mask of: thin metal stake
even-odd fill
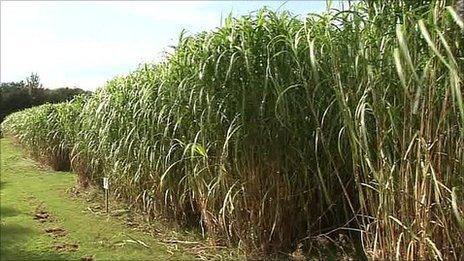
[[[105,200],[106,212],[108,215],[109,211],[109,181],[107,177],[104,177],[103,180],[103,187],[105,191]]]
[[[109,211],[109,202],[108,198],[109,196],[108,189],[105,189],[106,204],[106,212],[108,215]]]

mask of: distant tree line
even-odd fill
[[[90,94],[90,91],[85,91],[79,88],[68,88],[68,87],[53,89],[44,88],[40,81],[39,76],[33,73],[31,76],[27,77],[25,81],[2,83],[0,85],[0,123],[9,114],[16,111],[46,103],[57,103],[70,100],[75,96],[81,94]]]

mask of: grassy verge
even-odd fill
[[[190,260],[196,257],[188,254],[175,244],[169,243],[165,236],[161,239],[146,234],[141,231],[129,227],[115,214],[109,216],[97,210],[101,208],[98,197],[92,201],[85,197],[76,196],[75,183],[75,176],[68,172],[59,172],[46,170],[33,161],[27,158],[22,151],[14,147],[11,141],[7,139],[1,139],[1,245],[0,252],[1,260],[144,260]]]

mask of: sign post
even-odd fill
[[[105,200],[106,212],[108,215],[109,211],[109,204],[108,199],[109,195],[108,191],[109,187],[109,182],[107,177],[103,177],[103,187],[105,191]]]

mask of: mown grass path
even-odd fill
[[[1,139],[1,229],[1,235],[0,260],[183,260],[191,260],[193,257],[179,251],[175,252],[170,251],[161,243],[157,239],[138,231],[133,230],[124,225],[120,220],[102,215],[96,215],[89,212],[85,200],[71,197],[69,190],[75,183],[75,176],[71,173],[46,170],[32,160],[27,158],[24,152],[16,146],[8,139]],[[138,240],[144,244],[137,243]]]

